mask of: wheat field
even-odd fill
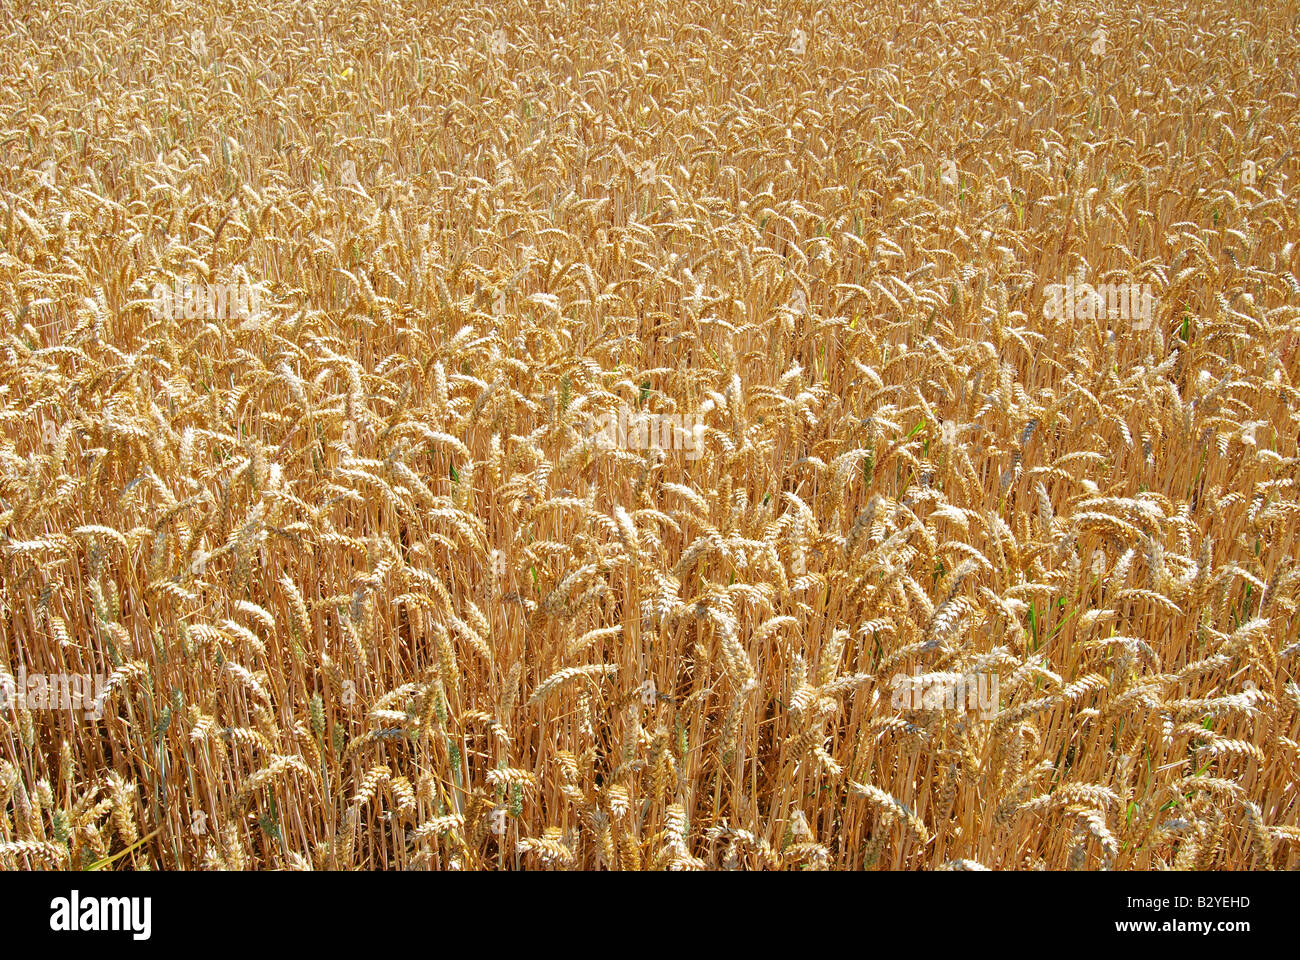
[[[89,2],[6,3],[0,66],[0,864],[4,869],[1121,869],[1293,869],[1300,865],[1298,641],[1300,346],[1300,13],[1287,2],[739,2],[688,0]]]

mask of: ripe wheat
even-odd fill
[[[479,4],[251,0],[231,5],[54,0],[20,9],[0,55],[0,690],[0,868],[447,869],[1293,868],[1300,865],[1297,444],[1300,433],[1297,14],[1287,3],[1097,2],[1084,14],[1058,0],[867,3],[542,0]],[[158,309],[154,290],[248,290],[246,315]],[[34,677],[101,677],[78,710],[36,701]],[[634,415],[681,427],[615,443],[597,427]],[[919,688],[977,678],[993,703],[925,699]],[[1142,290],[1141,309],[1114,312],[1115,292]]]

